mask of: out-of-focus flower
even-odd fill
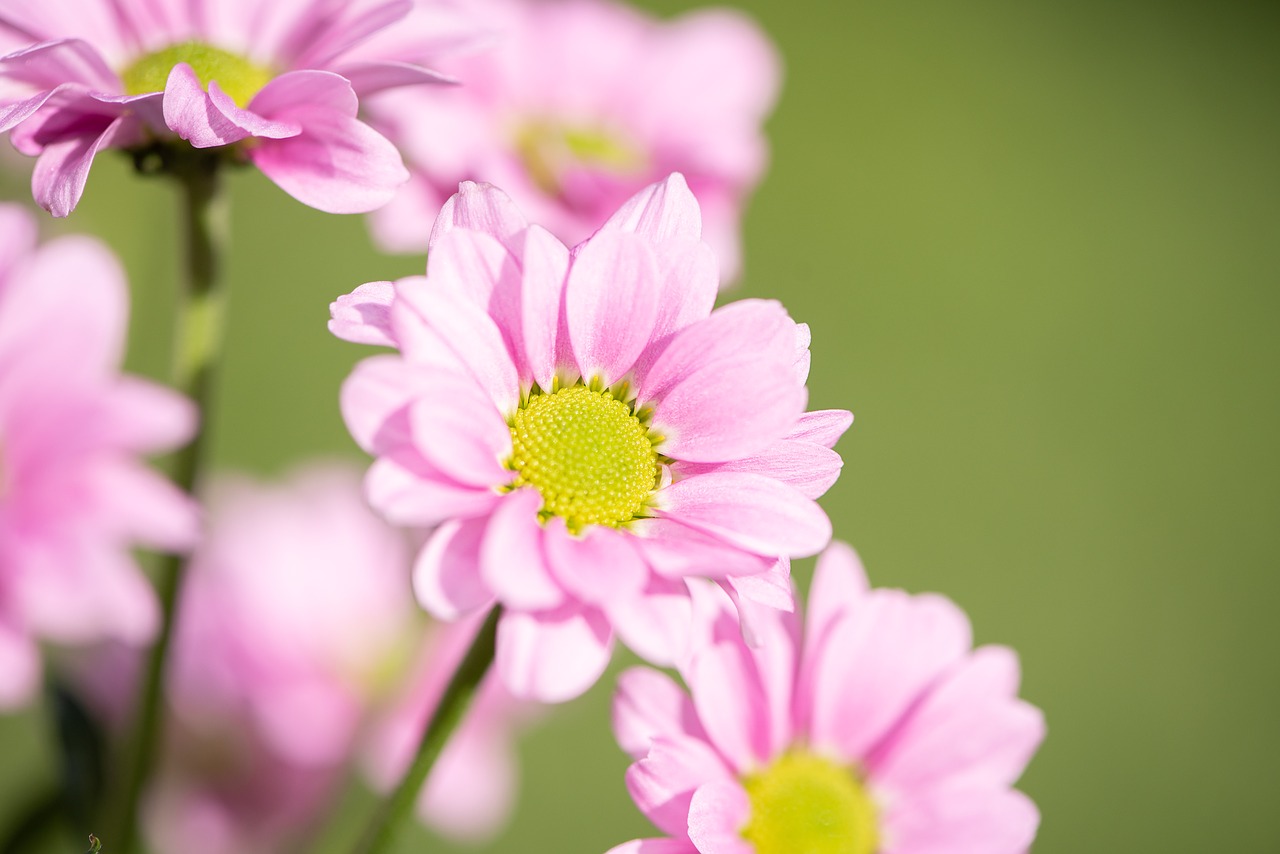
[[[1045,734],[1041,712],[1017,697],[1020,670],[1013,651],[996,645],[971,649],[970,625],[964,613],[944,597],[870,588],[854,553],[837,543],[819,559],[804,627],[793,615],[770,615],[760,620],[761,645],[749,649],[735,629],[729,603],[709,588],[699,599],[699,633],[691,655],[679,668],[692,696],[663,674],[643,667],[623,673],[614,706],[614,729],[621,746],[638,760],[626,774],[633,800],[668,838],[626,842],[610,854],[791,854],[921,854],[944,851],[960,854],[1020,854],[1028,849],[1038,825],[1038,809],[1025,795],[1011,788]]]
[[[168,550],[192,546],[199,530],[195,504],[140,460],[141,455],[172,449],[193,434],[197,415],[188,401],[165,388],[119,372],[127,323],[128,295],[123,272],[114,257],[98,241],[68,236],[36,248],[36,227],[30,215],[14,205],[0,205],[0,709],[26,701],[39,680],[38,640],[76,645],[113,637],[140,643],[150,638],[157,625],[158,611],[153,592],[129,552],[138,543]]]
[[[789,558],[817,553],[830,541],[830,522],[815,501],[838,477],[842,460],[831,448],[853,418],[847,411],[806,412],[809,334],[775,302],[747,299],[712,312],[718,281],[714,256],[700,236],[699,207],[680,175],[638,193],[573,254],[541,227],[529,225],[501,190],[468,183],[446,204],[435,227],[426,277],[365,285],[334,303],[331,329],[342,338],[399,347],[401,354],[375,356],[359,364],[341,393],[344,416],[357,442],[376,457],[365,483],[372,504],[396,524],[439,526],[416,560],[415,587],[420,602],[435,616],[448,620],[502,603],[496,665],[514,694],[551,702],[576,696],[596,680],[609,659],[615,629],[630,647],[653,662],[674,662],[688,635],[688,576],[715,577],[741,602],[790,609]]]
[[[469,28],[445,0],[303,0],[287,3],[188,3],[177,0],[44,0],[40,3],[7,3],[0,12],[0,130],[10,132],[15,148],[39,159],[31,181],[36,202],[57,216],[66,216],[80,199],[95,154],[105,148],[144,149],[152,143],[185,141],[199,149],[229,147],[228,156],[250,160],[286,192],[313,208],[336,213],[366,212],[384,204],[408,177],[395,146],[356,117],[359,98],[392,88],[439,82],[445,78],[420,64],[471,39]]]
[[[761,126],[773,104],[778,86],[778,60],[764,33],[744,15],[726,10],[697,11],[665,23],[609,0],[485,0],[476,6],[496,36],[488,48],[444,66],[467,84],[456,89],[408,90],[373,99],[370,120],[404,151],[413,179],[372,220],[374,236],[389,250],[420,252],[426,248],[431,218],[462,180],[485,181],[503,187],[529,216],[570,246],[586,238],[631,194],[672,172],[683,172],[702,207],[705,238],[717,253],[725,281],[735,278],[739,265],[740,218],[746,196],[761,176],[768,154]]]

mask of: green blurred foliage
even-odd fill
[[[972,615],[978,641],[1012,644],[1023,656],[1025,696],[1046,710],[1051,735],[1021,783],[1044,812],[1037,853],[1280,851],[1273,809],[1280,755],[1280,620],[1274,541],[1278,504],[1280,198],[1277,7],[1260,3],[1100,2],[757,0],[745,4],[780,44],[788,76],[772,127],[773,167],[747,218],[746,279],[735,296],[777,297],[814,328],[812,405],[853,408],[858,420],[842,444],[846,475],[825,500],[838,535],[859,547],[875,583],[948,593]],[[217,463],[269,473],[315,453],[359,458],[337,416],[336,388],[363,351],[326,333],[327,301],[364,281],[420,271],[421,259],[377,256],[360,221],[305,210],[252,172],[236,177],[230,356],[213,425]],[[523,744],[523,795],[514,822],[491,851],[597,852],[651,829],[630,803],[621,779],[626,762],[608,732],[609,677],[589,696],[562,709]],[[130,367],[163,377],[176,241],[169,188],[130,176],[121,160],[107,155],[95,169],[83,204],[64,227],[98,233],[124,255],[135,291]],[[0,825],[52,774],[46,725],[33,714],[0,719]],[[328,848],[341,851],[372,801],[354,792]],[[399,851],[461,851],[414,829]],[[673,0],[644,4],[666,14],[694,6]]]

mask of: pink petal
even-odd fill
[[[312,69],[302,69],[289,72],[274,78],[251,99],[249,107],[255,115],[287,121],[289,115],[301,107],[327,109],[348,117],[355,117],[358,110],[358,99],[349,81],[340,75],[327,71]]]
[[[381,453],[396,445],[411,441],[407,431],[390,441],[386,433],[390,417],[416,400],[425,398],[431,386],[429,374],[396,355],[380,355],[361,360],[342,384],[340,395],[340,409],[349,431],[359,446],[370,453]]]
[[[642,758],[649,752],[651,741],[656,737],[706,739],[689,695],[666,674],[648,667],[633,667],[622,673],[619,677],[612,708],[613,731],[621,748],[636,759]]]
[[[143,453],[153,453],[169,450],[185,444],[194,434],[198,420],[198,411],[191,402],[166,387],[130,376],[121,376],[112,390],[108,411],[103,413],[100,428],[104,434],[111,435],[111,440],[115,446]]]
[[[596,525],[588,526],[581,535],[570,534],[562,517],[552,517],[545,526],[543,545],[547,563],[553,575],[566,590],[583,601],[595,605],[606,606],[612,603],[630,603],[641,591],[649,574],[648,569],[626,535],[608,527]]]
[[[543,530],[536,517],[543,500],[536,490],[527,488],[513,491],[500,499],[490,521],[481,553],[481,573],[487,586],[504,606],[522,610],[539,610],[559,607],[565,600],[564,592],[552,578],[543,556]]]
[[[1026,854],[1034,840],[1039,823],[1039,813],[1033,802],[1022,793],[1011,789],[962,789],[955,790],[937,790],[925,793],[914,793],[893,803],[882,819],[893,839],[892,854]]]
[[[38,158],[32,176],[33,195],[36,203],[56,217],[65,217],[73,210],[82,195],[94,157],[101,148],[111,146],[116,136],[126,126],[127,118],[121,117],[109,121],[99,131],[72,137],[48,144]]]
[[[653,251],[642,239],[623,233],[606,233],[593,238],[581,246],[569,271],[565,292],[566,316],[570,341],[579,371],[584,378],[600,377],[609,385],[621,379],[631,368],[649,342],[658,313],[658,273]]]
[[[429,395],[412,404],[409,413],[414,444],[419,453],[434,467],[459,484],[476,487],[499,486],[511,479],[512,472],[504,467],[503,460],[511,456],[512,446],[510,429],[485,395],[473,385],[455,377],[443,375],[432,377]]]
[[[688,825],[690,804],[696,790],[706,783],[724,781],[731,774],[714,750],[704,740],[677,735],[656,737],[645,757],[628,768],[625,779],[628,790],[637,807],[663,832],[674,835],[683,835]]]
[[[612,635],[607,621],[599,611],[567,606],[556,610],[538,612],[508,611],[503,614],[498,629],[495,667],[505,685],[515,697],[549,703],[563,702],[580,695],[596,682],[608,664],[612,648]]]
[[[763,555],[802,557],[815,554],[827,545],[831,536],[831,523],[819,506],[791,487],[769,478],[752,474],[726,472],[701,475],[673,483],[659,493],[661,499],[660,514],[713,535],[735,546]]]
[[[388,458],[379,458],[371,466],[365,481],[366,496],[370,504],[391,523],[396,525],[430,527],[451,519],[480,516],[488,513],[500,498],[493,490],[467,488],[440,480],[423,479]]]
[[[854,419],[853,413],[843,410],[818,410],[804,413],[786,438],[793,440],[802,440],[816,443],[832,449],[839,439],[852,423]]]
[[[395,296],[395,286],[392,282],[382,281],[363,284],[350,293],[342,296],[330,304],[331,319],[328,324],[329,331],[337,337],[351,342],[391,347],[395,347],[390,318],[390,308]]]
[[[40,676],[40,661],[38,648],[28,637],[12,628],[6,621],[0,619],[0,710],[12,710],[24,704],[33,698],[38,688]]]
[[[753,770],[768,756],[769,738],[766,696],[750,655],[741,643],[723,642],[695,651],[686,668],[686,679],[700,720],[713,743],[735,772],[741,774]]]
[[[63,84],[73,83],[104,92],[120,92],[123,88],[120,79],[108,66],[99,53],[91,44],[79,39],[64,39],[36,44],[0,58],[0,77],[27,84],[37,89],[52,90]]]
[[[92,488],[101,491],[105,506],[109,508],[109,518],[122,538],[167,551],[179,551],[191,548],[199,539],[200,530],[198,508],[193,500],[162,476],[134,461],[103,461],[99,462],[92,472]]]
[[[754,847],[741,838],[741,830],[750,819],[750,804],[745,792],[737,781],[719,781],[704,785],[695,793],[690,806],[689,815],[688,834],[701,854],[755,854]]]
[[[698,854],[697,850],[691,843],[684,839],[653,838],[633,840],[610,849],[606,854]]]
[[[752,455],[728,462],[707,464],[689,463],[680,465],[681,472],[690,475],[718,471],[751,472],[767,476],[792,486],[807,498],[816,499],[825,494],[838,478],[843,464],[842,458],[836,452],[813,442],[782,439]]]
[[[336,71],[342,76],[346,78],[360,98],[365,98],[376,93],[399,87],[429,84],[454,84],[458,82],[452,77],[423,67],[403,62],[389,61],[363,61],[344,64]]]
[[[805,617],[806,629],[805,649],[816,650],[834,623],[866,596],[870,588],[865,570],[856,552],[845,542],[833,541],[818,557],[808,598]]]
[[[464,181],[459,186],[458,192],[449,198],[440,212],[432,232],[429,247],[434,247],[436,241],[454,229],[459,228],[482,232],[497,238],[513,253],[518,253],[520,247],[516,237],[528,227],[528,222],[505,192],[489,184]]]
[[[659,666],[673,666],[687,655],[690,639],[691,604],[687,587],[684,581],[650,575],[643,591],[637,596],[614,599],[606,609],[615,630],[623,643],[642,658]]]
[[[35,251],[37,240],[37,227],[34,217],[22,206],[11,203],[0,203],[0,269],[8,271],[14,267],[24,258]]]
[[[665,243],[656,258],[659,268],[660,289],[658,314],[651,334],[650,345],[637,361],[635,369],[637,391],[645,389],[649,370],[675,334],[688,326],[709,316],[714,305],[720,282],[719,270],[715,256],[706,244],[682,239],[674,239]]]
[[[488,606],[494,599],[483,581],[479,569],[479,556],[487,518],[445,521],[433,534],[418,556],[413,571],[413,585],[416,596],[423,608],[439,619],[453,620]]]
[[[237,142],[250,136],[279,139],[296,136],[303,130],[297,122],[268,120],[256,113],[240,108],[211,80],[207,93],[190,65],[180,62],[171,70],[166,85],[163,103],[164,120],[168,128],[197,148],[217,147]]]
[[[534,381],[544,390],[550,389],[558,369],[564,367],[560,361],[560,351],[567,343],[558,340],[561,318],[560,310],[570,263],[568,249],[549,232],[538,226],[531,226],[525,233],[523,256],[521,321],[524,355]]]
[[[673,238],[700,240],[702,225],[698,204],[683,176],[679,172],[673,173],[661,182],[646,187],[627,201],[607,220],[598,233],[613,231],[634,232],[654,241],[663,241]]]
[[[637,544],[643,553],[646,561],[655,571],[670,578],[681,578],[693,576],[720,578],[727,576],[750,575],[767,570],[774,561],[769,557],[753,554],[731,546],[718,538],[682,524],[678,520],[659,518],[647,518],[633,521],[630,528],[637,536]]]

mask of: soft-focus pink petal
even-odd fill
[[[721,643],[695,651],[687,666],[686,681],[689,685],[698,716],[713,743],[735,772],[740,774],[750,772],[768,757],[768,741],[767,699],[752,660],[741,644]]]
[[[690,805],[688,823],[688,834],[701,854],[755,854],[754,847],[741,838],[741,830],[747,823],[750,817],[750,803],[745,792],[737,781],[718,781],[703,785],[695,793]]]
[[[597,680],[607,666],[612,648],[612,633],[604,615],[596,610],[567,606],[558,610],[537,612],[508,611],[503,614],[498,627],[495,667],[504,683],[514,696],[550,703],[567,701],[583,693]]]
[[[828,448],[832,448],[854,420],[853,414],[845,410],[819,410],[804,413],[786,438],[792,440],[801,440],[813,442]]]
[[[805,648],[816,652],[830,628],[843,614],[852,609],[870,590],[865,570],[856,552],[845,542],[833,541],[818,557],[805,610],[806,635]]]
[[[600,232],[616,231],[633,232],[655,241],[662,241],[672,238],[700,239],[702,226],[701,215],[697,201],[681,173],[673,173],[661,182],[646,187],[628,200],[601,227]]]
[[[424,609],[439,619],[453,620],[481,609],[492,602],[492,594],[484,583],[479,570],[479,556],[487,518],[447,521],[434,532],[420,553],[413,569],[413,586],[417,599]]]
[[[648,575],[648,569],[626,535],[606,526],[593,525],[586,528],[581,535],[570,534],[562,517],[552,517],[546,524],[543,541],[545,557],[553,575],[565,589],[582,601],[606,608],[613,603],[629,603],[641,592]]]
[[[714,750],[703,740],[680,735],[662,735],[653,739],[645,757],[628,768],[625,779],[628,790],[637,807],[662,831],[677,836],[683,835],[687,828],[690,803],[696,790],[705,783],[725,780],[731,774]]]
[[[1000,788],[961,788],[916,792],[893,802],[882,818],[893,842],[885,854],[1026,854],[1035,837],[1039,822],[1039,813],[1034,803],[1021,792]]]
[[[390,318],[390,307],[395,297],[395,285],[387,280],[363,284],[350,293],[342,296],[330,304],[331,319],[328,324],[329,331],[340,338],[351,342],[391,347],[395,347]]]
[[[20,632],[13,630],[4,620],[0,618],[0,710],[12,710],[32,699],[39,685],[40,672],[39,653],[36,645]]]
[[[773,558],[746,552],[729,545],[719,538],[682,524],[677,520],[662,518],[647,518],[632,521],[631,528],[647,562],[656,572],[671,578],[695,576],[714,578],[747,575],[765,571],[774,562]]]
[[[100,461],[90,475],[94,489],[101,492],[108,517],[119,535],[129,540],[167,551],[184,550],[196,545],[200,533],[198,508],[193,500],[165,478],[135,461]]]
[[[691,605],[687,586],[683,580],[650,575],[644,589],[638,596],[615,599],[605,608],[615,629],[623,643],[645,660],[660,666],[673,666],[687,655],[690,636]]]
[[[487,586],[504,606],[522,610],[540,610],[558,607],[566,600],[562,588],[553,580],[543,555],[543,531],[537,517],[542,501],[541,495],[533,488],[514,490],[501,498],[491,518],[481,550],[481,572]]]
[[[459,228],[482,232],[497,238],[513,252],[518,252],[520,248],[515,238],[530,225],[506,193],[490,184],[464,181],[459,185],[458,192],[448,199],[437,217],[428,246],[433,248],[437,240],[454,229]]]
[[[449,519],[483,516],[497,503],[499,497],[493,490],[469,488],[439,480],[428,480],[413,474],[389,458],[377,459],[370,468],[365,484],[366,495],[370,504],[392,524],[425,527],[437,525]]]
[[[0,203],[0,269],[5,271],[5,275],[19,263],[21,259],[35,249],[38,231],[33,217],[22,206],[11,203]]]
[[[698,854],[697,850],[692,843],[684,839],[653,838],[632,840],[610,849],[606,854]]]
[[[426,84],[453,84],[458,82],[452,77],[423,67],[402,62],[386,61],[363,61],[343,64],[336,72],[347,79],[357,94],[362,98],[393,88]]]
[[[658,736],[695,738],[706,741],[706,737],[689,696],[672,678],[661,672],[647,667],[632,667],[619,676],[612,707],[613,730],[620,747],[634,758],[639,759],[647,755],[652,740]]]
[[[122,89],[121,82],[92,45],[80,39],[63,39],[33,45],[0,58],[0,77],[24,83],[38,89],[51,90],[64,83],[74,83],[105,92],[116,92]]]
[[[631,368],[649,342],[658,313],[658,272],[653,252],[643,239],[626,233],[610,232],[596,236],[580,247],[570,268],[565,290],[566,316],[571,344],[580,374],[586,378],[601,377],[608,386],[622,378]]]
[[[831,523],[819,506],[789,486],[760,475],[726,472],[701,475],[674,483],[662,491],[660,514],[713,535],[736,546],[763,555],[802,557],[815,554],[827,545],[831,536]]]

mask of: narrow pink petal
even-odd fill
[[[302,69],[289,72],[274,78],[250,99],[249,109],[258,116],[288,121],[290,114],[300,107],[319,108],[327,109],[348,117],[355,117],[358,110],[358,98],[349,81],[340,75],[327,71],[312,69]]]
[[[0,58],[0,76],[41,89],[52,90],[63,84],[73,83],[104,92],[120,92],[123,88],[119,78],[109,67],[94,47],[81,39],[63,39],[33,45]]]
[[[429,84],[441,84],[450,85],[459,82],[450,76],[419,66],[408,63],[393,61],[363,61],[344,64],[335,71],[350,81],[352,87],[361,99],[376,93],[399,87]]]
[[[729,545],[719,538],[682,524],[678,520],[661,518],[649,518],[632,521],[631,529],[637,536],[637,544],[643,553],[646,561],[655,571],[670,578],[697,576],[712,578],[752,574],[765,571],[774,562],[773,558],[750,553]]]
[[[713,743],[734,771],[739,774],[750,772],[767,758],[769,738],[767,714],[767,699],[753,662],[742,643],[724,642],[695,651],[688,664],[686,678],[700,720]]]
[[[696,790],[705,783],[726,781],[731,775],[713,748],[703,740],[679,735],[665,735],[654,738],[645,757],[628,768],[625,779],[628,791],[638,808],[663,832],[678,836],[684,835],[688,824],[690,803]]]
[[[451,519],[485,515],[497,503],[499,496],[492,490],[467,488],[440,480],[424,479],[407,470],[388,458],[380,458],[370,467],[365,484],[365,494],[370,504],[390,522],[396,525],[430,527]]]
[[[526,229],[523,253],[521,320],[524,355],[534,381],[544,390],[550,388],[558,369],[562,368],[558,355],[565,342],[558,341],[561,318],[561,306],[570,263],[568,250],[558,239],[538,225]]]
[[[737,781],[719,781],[703,785],[694,795],[689,809],[688,834],[701,854],[755,854],[754,847],[741,838],[741,831],[750,819],[750,804],[745,792]]]
[[[518,698],[550,703],[563,702],[581,695],[596,682],[609,662],[613,638],[607,621],[599,611],[568,606],[556,610],[539,612],[509,611],[503,613],[498,629],[495,668],[509,691]]]
[[[200,532],[198,507],[193,500],[156,472],[134,461],[104,461],[98,463],[86,479],[92,482],[92,489],[101,493],[105,507],[110,508],[106,514],[117,533],[126,541],[135,542],[166,551],[183,551],[197,544]]]
[[[630,603],[642,590],[650,572],[626,534],[605,526],[596,525],[588,526],[581,535],[569,534],[563,518],[553,517],[547,522],[544,532],[543,545],[547,563],[553,575],[565,589],[582,601],[600,606],[607,606],[613,603]]]
[[[700,239],[702,227],[701,214],[697,202],[683,176],[677,172],[639,192],[622,205],[602,226],[600,233],[611,231],[635,232],[653,241],[664,241],[671,238]]]
[[[112,390],[108,411],[103,413],[99,428],[116,446],[143,453],[154,453],[170,450],[186,443],[194,434],[199,415],[192,402],[166,387],[134,377],[121,376]]]
[[[698,854],[697,849],[688,841],[684,839],[658,838],[632,840],[610,849],[606,854]]]
[[[855,607],[869,591],[870,587],[865,570],[857,553],[846,542],[834,541],[818,556],[805,612],[806,636],[806,648],[815,650],[836,620]]]
[[[461,520],[451,520],[441,525],[432,535],[416,560],[413,572],[413,587],[418,601],[431,615],[444,620],[453,620],[472,613],[491,604],[494,598],[480,576],[479,555],[487,518]]]
[[[686,463],[679,466],[681,473],[690,475],[721,471],[751,472],[767,476],[792,486],[807,498],[816,499],[824,495],[838,479],[843,463],[840,455],[826,447],[812,442],[782,439],[754,454],[724,463]]]
[[[489,184],[464,181],[459,186],[459,191],[448,199],[437,217],[428,246],[432,248],[437,240],[454,229],[459,228],[482,232],[497,238],[514,253],[518,253],[520,247],[516,237],[528,227],[528,222],[505,192]]]
[[[828,448],[833,448],[841,436],[851,425],[854,419],[853,413],[844,410],[818,410],[804,413],[786,438],[813,442]]]
[[[371,454],[385,452],[388,448],[412,440],[407,430],[390,442],[385,434],[390,417],[416,400],[425,398],[431,388],[430,378],[425,371],[398,356],[389,354],[370,357],[359,362],[343,383],[340,394],[340,409],[348,429],[358,445]]]
[[[279,139],[297,136],[303,129],[297,121],[271,121],[254,112],[240,108],[220,89],[215,81],[210,81],[207,93],[192,68],[187,63],[179,63],[171,71],[166,84],[163,102],[164,119],[168,128],[197,148],[217,147],[237,142],[250,136]]]
[[[126,125],[127,118],[121,117],[110,121],[101,131],[58,141],[45,146],[36,163],[32,176],[33,197],[40,206],[56,217],[65,217],[73,210],[83,193],[93,159],[101,148],[111,146],[114,138]]]
[[[299,25],[281,48],[281,53],[292,58],[292,66],[324,66],[346,51],[402,19],[412,11],[413,3],[408,0],[375,0],[374,2],[310,4],[309,14],[299,16]]]
[[[682,580],[650,575],[643,591],[637,596],[614,599],[606,609],[615,630],[623,643],[642,658],[659,666],[673,666],[687,656],[690,642],[691,602],[686,583]]]
[[[793,366],[797,381],[802,384],[807,382],[811,363],[811,354],[809,349],[812,337],[810,327],[805,323],[796,323],[794,330],[795,336]]]
[[[0,710],[12,710],[24,704],[33,698],[38,688],[40,676],[40,661],[38,648],[26,635],[16,630],[0,618]]]
[[[249,155],[264,174],[293,197],[314,208],[330,213],[366,213],[386,203],[409,177],[396,148],[386,139],[363,122],[327,108],[302,107],[278,118],[298,122],[304,131],[293,138],[264,140]]]
[[[713,535],[733,545],[763,555],[802,557],[816,554],[826,546],[831,536],[831,522],[818,505],[791,487],[763,476],[740,473],[711,473],[676,482],[661,491],[662,505],[658,513]]]
[[[38,232],[35,219],[24,207],[13,203],[0,203],[0,270],[10,271],[23,258],[35,251]]]
[[[706,737],[689,696],[672,678],[661,672],[647,667],[633,667],[620,674],[612,708],[612,720],[615,737],[622,749],[635,758],[642,758],[648,753],[653,739],[660,736],[692,738],[705,741]]]
[[[960,782],[996,786],[1009,785],[1020,775],[1046,733],[1041,711],[1016,697],[1019,669],[1015,653],[1006,647],[988,646],[978,649],[920,702],[908,719],[868,761],[869,772],[883,785],[902,791],[929,785],[954,785]]]
[[[526,488],[511,492],[501,498],[491,518],[481,553],[481,573],[487,586],[504,606],[522,610],[540,610],[558,607],[565,601],[564,592],[551,576],[543,555],[543,530],[536,517],[543,501],[537,490]]]
[[[643,391],[646,387],[648,371],[675,334],[692,324],[709,316],[714,305],[720,282],[719,270],[715,255],[706,244],[685,239],[673,239],[664,243],[661,253],[656,255],[659,271],[660,290],[658,315],[655,321],[648,346],[637,361],[635,369],[635,384],[637,389]]]
[[[887,833],[891,834],[894,841],[893,851],[905,854],[1026,854],[1034,840],[1039,823],[1039,813],[1034,803],[1022,793],[1010,788],[983,788],[937,789],[894,800],[883,818]]]
[[[350,293],[342,296],[330,304],[331,319],[328,324],[329,331],[337,337],[351,342],[391,347],[395,347],[390,318],[390,307],[395,297],[395,285],[387,280],[363,284]]]
[[[596,236],[579,248],[569,272],[565,290],[566,317],[571,346],[581,376],[588,378],[601,377],[608,386],[622,378],[632,367],[649,342],[658,313],[658,273],[654,254],[647,243],[634,235],[612,232]]]
[[[764,572],[747,576],[731,576],[718,582],[736,607],[743,640],[753,649],[763,644],[761,624],[765,621],[775,619],[779,612],[788,614],[795,613],[794,585],[791,580],[789,559],[781,558],[772,563],[771,567]]]
[[[511,433],[505,421],[485,395],[473,385],[452,376],[435,376],[428,397],[412,404],[409,413],[414,444],[419,453],[437,469],[459,484],[476,487],[497,487],[510,480],[512,472],[504,467],[503,461],[511,456]]]

